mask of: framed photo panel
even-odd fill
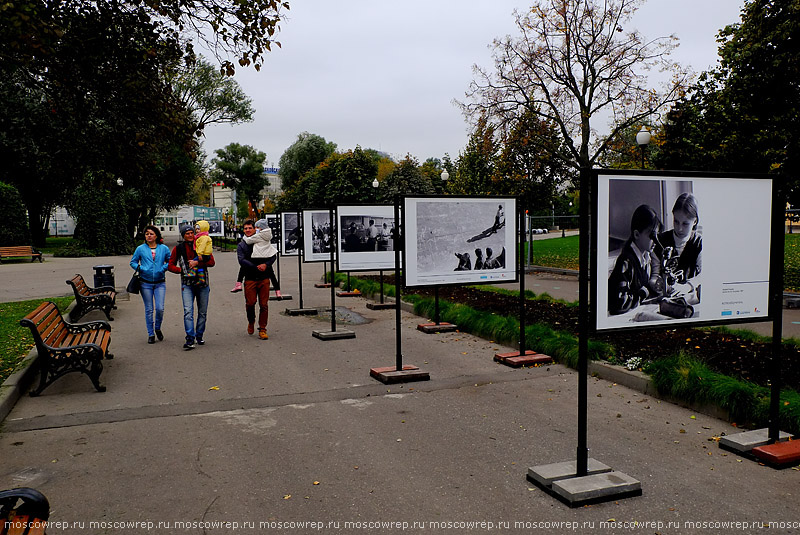
[[[280,220],[277,214],[266,214],[265,218],[270,229],[272,234],[272,238],[271,243],[281,252],[281,245]]]
[[[594,174],[595,208],[593,212],[594,241],[592,271],[598,275],[592,279],[593,310],[596,330],[617,329],[769,320],[770,272],[772,238],[773,181],[768,178],[713,176],[690,173],[641,173],[599,171]]]
[[[299,213],[295,212],[280,212],[281,224],[280,226],[281,230],[281,242],[279,250],[283,256],[299,256],[301,233]]]
[[[517,281],[517,210],[516,199],[511,197],[443,197],[405,197],[403,207],[404,253],[403,262],[406,287],[420,286],[509,282]]]
[[[336,207],[338,252],[337,271],[360,271],[393,270],[395,266],[395,244],[396,226],[393,206],[344,205]]]
[[[332,223],[330,220],[330,211],[326,209],[324,210],[305,210],[302,212],[303,222],[303,262],[318,262],[329,261],[331,258],[331,249],[335,250],[334,236],[332,234]]]

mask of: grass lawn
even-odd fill
[[[0,303],[0,384],[14,371],[16,367],[27,355],[34,346],[34,342],[30,330],[19,325],[19,321],[43,301],[49,300],[54,302],[63,313],[74,299],[73,297],[59,297],[57,298],[32,300],[26,301]]]
[[[579,236],[562,237],[547,239],[533,241],[533,265],[572,269],[578,269],[579,243]],[[788,291],[800,292],[800,234],[785,234],[784,274],[784,288]]]

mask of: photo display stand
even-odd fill
[[[278,254],[274,263],[276,278],[278,284],[278,288],[271,288],[271,294],[268,300],[292,300],[293,296],[282,291],[280,297],[276,293],[280,289],[281,283],[280,261],[282,254],[282,249],[281,245],[282,239],[281,220],[278,214],[266,214],[265,217],[272,232],[273,236],[273,242],[278,250]]]
[[[331,328],[329,331],[317,330],[312,331],[312,336],[321,340],[326,341],[346,339],[351,339],[356,337],[355,331],[344,329],[337,330],[336,319],[336,297],[335,286],[333,282],[335,279],[335,257],[336,247],[333,243],[336,232],[336,222],[334,218],[334,210],[331,208],[329,212],[330,229],[332,242],[330,248],[330,277],[331,313]]]
[[[285,309],[286,314],[291,316],[308,315],[317,315],[319,311],[315,308],[308,308],[304,307],[303,296],[303,277],[302,273],[303,241],[303,230],[301,213],[296,211],[297,223],[297,227],[299,234],[297,242],[298,250],[297,254],[298,266],[298,278],[299,308],[289,308]],[[282,244],[285,242],[282,234]],[[280,250],[284,249],[283,244]]]
[[[384,287],[384,270],[379,270],[380,293],[379,302],[368,302],[366,305],[367,308],[374,310],[385,310],[392,309],[396,306],[392,303],[385,302]]]
[[[314,286],[315,288],[319,288],[323,289],[332,287],[330,282],[325,282],[324,280],[321,282],[315,283]],[[323,275],[328,272],[327,265],[327,261],[323,261]]]
[[[401,247],[405,250],[406,231],[400,221],[399,206],[400,200],[396,198],[394,209],[395,230],[393,242],[395,262],[395,305],[396,323],[395,327],[396,335],[396,362],[394,367],[379,367],[370,369],[370,376],[384,384],[393,384],[430,380],[430,374],[421,370],[415,365],[403,365],[401,324],[401,315],[402,311],[401,304],[401,288],[404,282],[404,275],[401,271],[400,251]]]
[[[519,255],[518,274],[520,282],[519,297],[519,348],[517,352],[497,353],[493,356],[495,361],[508,366],[516,368],[552,362],[552,357],[526,349],[526,308],[525,285],[525,257],[523,253],[525,244],[525,224],[526,212],[518,204],[518,234],[519,238],[518,243]]]
[[[347,277],[346,282],[346,289],[336,292],[337,297],[359,297],[362,295],[360,291],[354,290],[352,288],[350,278],[350,273],[349,271],[345,273]]]

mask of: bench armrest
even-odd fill
[[[16,509],[19,514],[25,514],[38,519],[45,520],[49,519],[50,509],[48,500],[42,493],[34,489],[24,487],[8,490],[0,491],[0,518],[7,519],[10,511]],[[17,507],[17,504],[21,499],[23,503]]]

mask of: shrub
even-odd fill
[[[0,182],[0,246],[4,246],[27,245],[31,243],[31,235],[28,227],[26,210],[19,193],[13,186]]]

